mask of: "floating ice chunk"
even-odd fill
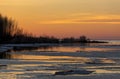
[[[73,74],[85,75],[93,73],[95,71],[90,71],[86,70],[82,69],[84,70],[73,70],[63,71],[55,72],[55,75],[75,75]]]

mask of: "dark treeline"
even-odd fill
[[[10,43],[90,43],[90,40],[88,39],[84,36],[82,36],[78,39],[72,38],[74,37],[60,39],[53,37],[45,36],[37,37],[31,36],[27,37],[29,36],[23,36],[25,37],[21,36],[16,38],[13,40],[14,41]]]
[[[98,41],[92,41],[85,36],[81,36],[78,38],[74,38],[74,37],[59,39],[55,37],[43,36],[37,37],[29,33],[25,33],[22,29],[18,28],[18,27],[15,21],[6,17],[5,17],[1,15],[0,16],[0,43],[13,43],[17,44],[24,43],[102,43]]]
[[[13,20],[6,18],[8,17],[2,17],[4,16],[0,15],[0,42],[8,41],[13,38],[11,37],[14,35],[14,31],[16,31],[15,28],[16,30],[16,26],[12,24],[15,24]]]

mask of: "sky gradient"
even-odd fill
[[[60,37],[70,37],[72,36],[77,37],[81,35],[85,35],[93,39],[120,39],[120,4],[120,0],[1,0],[0,3],[0,12],[1,14],[6,16],[11,17],[17,21],[18,22],[18,26],[24,29],[25,31],[30,32],[38,36],[41,35],[46,35]]]

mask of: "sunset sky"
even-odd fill
[[[1,14],[12,18],[17,21],[19,27],[23,28],[25,31],[30,32],[38,36],[41,35],[46,35],[60,37],[70,37],[72,36],[77,37],[81,35],[85,35],[93,39],[120,39],[120,0],[0,0],[0,12]]]

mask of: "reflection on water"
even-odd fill
[[[2,52],[4,53],[0,53],[0,59],[10,59],[11,58],[11,54],[10,53]]]
[[[51,56],[37,55],[30,55],[22,54],[18,54],[10,53],[12,54],[4,53],[2,58],[7,59],[18,59],[16,60],[20,59],[18,60],[24,60],[35,61],[48,62],[74,62],[85,63],[87,60],[87,62],[91,60],[88,58],[82,57],[78,57],[64,56]]]
[[[116,50],[120,50],[120,41],[115,42],[117,41],[111,41],[113,42],[109,41],[109,43],[88,43],[74,44],[19,44],[21,45],[16,44],[10,45],[12,44],[6,46],[11,46],[9,47],[13,46],[14,49],[10,52],[15,52],[20,51],[18,52],[23,51],[30,51],[28,52],[33,51],[37,51],[50,52],[48,51],[53,52],[73,52],[88,51],[90,52],[95,51],[110,51],[114,50],[112,51]]]
[[[120,59],[119,48],[113,47],[114,48],[104,47],[100,48],[102,47],[80,46],[76,46],[72,45],[74,46],[52,46],[36,48],[24,48],[24,50],[21,49],[23,48],[19,48],[19,50],[13,50],[12,52],[8,52],[0,53],[0,79],[55,79],[54,76],[53,76],[56,71],[77,70],[78,70],[82,69],[94,71],[94,72],[95,73],[91,74],[89,76],[94,75],[101,74],[101,75],[105,73],[106,74],[120,74]],[[83,76],[87,76],[89,75],[86,75]],[[78,75],[81,76],[83,75]]]
[[[91,52],[92,51],[110,51],[115,49],[103,48],[97,48],[83,47],[73,47],[67,46],[69,47],[54,47],[45,49],[39,48],[41,49],[37,49],[37,51],[51,51],[64,52],[74,52],[87,51]]]
[[[50,46],[46,47],[40,47],[30,48],[32,47],[28,48],[30,47],[24,48],[20,47],[22,48],[18,47],[20,48],[16,48],[10,52],[24,51],[22,52],[29,51],[27,52],[34,51],[47,52],[79,52],[83,51],[87,52],[98,51],[109,51],[120,50],[120,49],[114,48],[110,48],[104,47],[106,48],[94,47],[80,46]]]
[[[44,79],[44,77],[46,77],[45,79],[53,79],[55,78],[49,78],[54,76],[53,75],[56,71],[67,70],[78,70],[82,69],[95,71],[93,72],[95,73],[94,75],[98,74],[102,74],[107,73],[105,74],[111,73],[115,73],[113,74],[120,73],[120,59],[117,59],[117,63],[116,60],[108,58],[102,58],[92,57],[94,58],[88,57],[82,57],[66,56],[51,56],[39,55],[19,54],[21,53],[20,51],[18,55],[17,53],[8,53],[10,54],[5,53],[3,53],[7,55],[1,55],[3,56],[7,58],[7,57],[11,59],[12,60],[0,60],[1,65],[6,63],[6,68],[0,70],[1,73],[0,78],[3,79],[41,79],[39,78]],[[109,53],[108,54],[109,56]],[[8,55],[10,56],[7,56]]]

